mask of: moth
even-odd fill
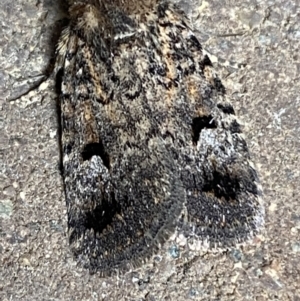
[[[57,50],[56,75],[61,113],[61,137],[63,172],[68,219],[70,247],[77,260],[91,271],[106,275],[138,266],[150,256],[176,231],[188,237],[197,238],[213,247],[229,247],[247,240],[257,234],[264,222],[264,211],[261,202],[261,192],[257,174],[250,159],[249,151],[233,108],[219,79],[184,13],[173,3],[163,0],[82,0],[69,2],[69,25],[62,31]]]

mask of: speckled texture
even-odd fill
[[[266,2],[250,1],[202,1],[196,10],[186,9],[194,16],[200,39],[209,51],[220,58],[247,64],[246,68],[237,70],[216,66],[232,100],[237,114],[244,123],[244,131],[262,182],[266,212],[266,231],[252,243],[241,249],[235,249],[225,253],[202,253],[190,250],[178,243],[174,245],[172,241],[164,246],[160,253],[141,269],[118,277],[101,279],[76,266],[69,249],[66,236],[66,212],[59,169],[58,135],[54,83],[50,78],[38,88],[14,102],[5,101],[5,97],[21,86],[15,81],[39,75],[47,65],[54,44],[53,35],[54,22],[62,17],[64,13],[58,13],[58,4],[49,0],[39,3],[35,1],[4,1],[0,4],[1,31],[0,40],[0,154],[0,300],[191,300],[299,300],[300,290],[299,278],[300,270],[299,256],[300,251],[299,160],[300,97],[299,92],[299,57],[297,53],[300,46],[299,6],[292,1],[270,1]]]

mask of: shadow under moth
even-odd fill
[[[206,56],[184,13],[172,3],[164,0],[84,0],[70,1],[69,24],[63,31],[58,45],[56,69],[61,115],[63,175],[68,216],[69,238],[72,251],[79,262],[93,273],[98,272],[103,275],[111,274],[115,270],[125,270],[139,265],[176,231],[192,238],[197,238],[212,247],[229,247],[253,237],[263,225],[264,214],[257,174],[250,160],[249,152],[233,109],[225,93],[225,89],[212,67],[210,59]]]

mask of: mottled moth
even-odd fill
[[[84,1],[70,1],[69,23],[60,36],[57,53],[56,72],[61,114],[63,174],[67,207],[70,245],[75,257],[92,272],[108,274],[117,269],[123,270],[140,265],[147,258],[176,230],[189,237],[196,237],[213,247],[218,246],[226,248],[253,237],[263,225],[263,207],[260,200],[261,191],[259,187],[257,174],[250,160],[249,151],[233,108],[223,86],[184,13],[173,2],[161,0],[135,1],[131,0],[88,0]]]

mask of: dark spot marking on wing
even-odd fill
[[[90,143],[86,145],[85,146],[81,154],[84,161],[91,159],[93,155],[100,156],[102,160],[104,165],[109,169],[110,167],[109,157],[107,153],[105,151],[102,142],[98,143]]]
[[[195,143],[196,145],[199,139],[200,133],[203,129],[208,128],[216,128],[217,126],[211,115],[207,116],[203,116],[194,118],[192,122],[193,138],[194,145]]]

